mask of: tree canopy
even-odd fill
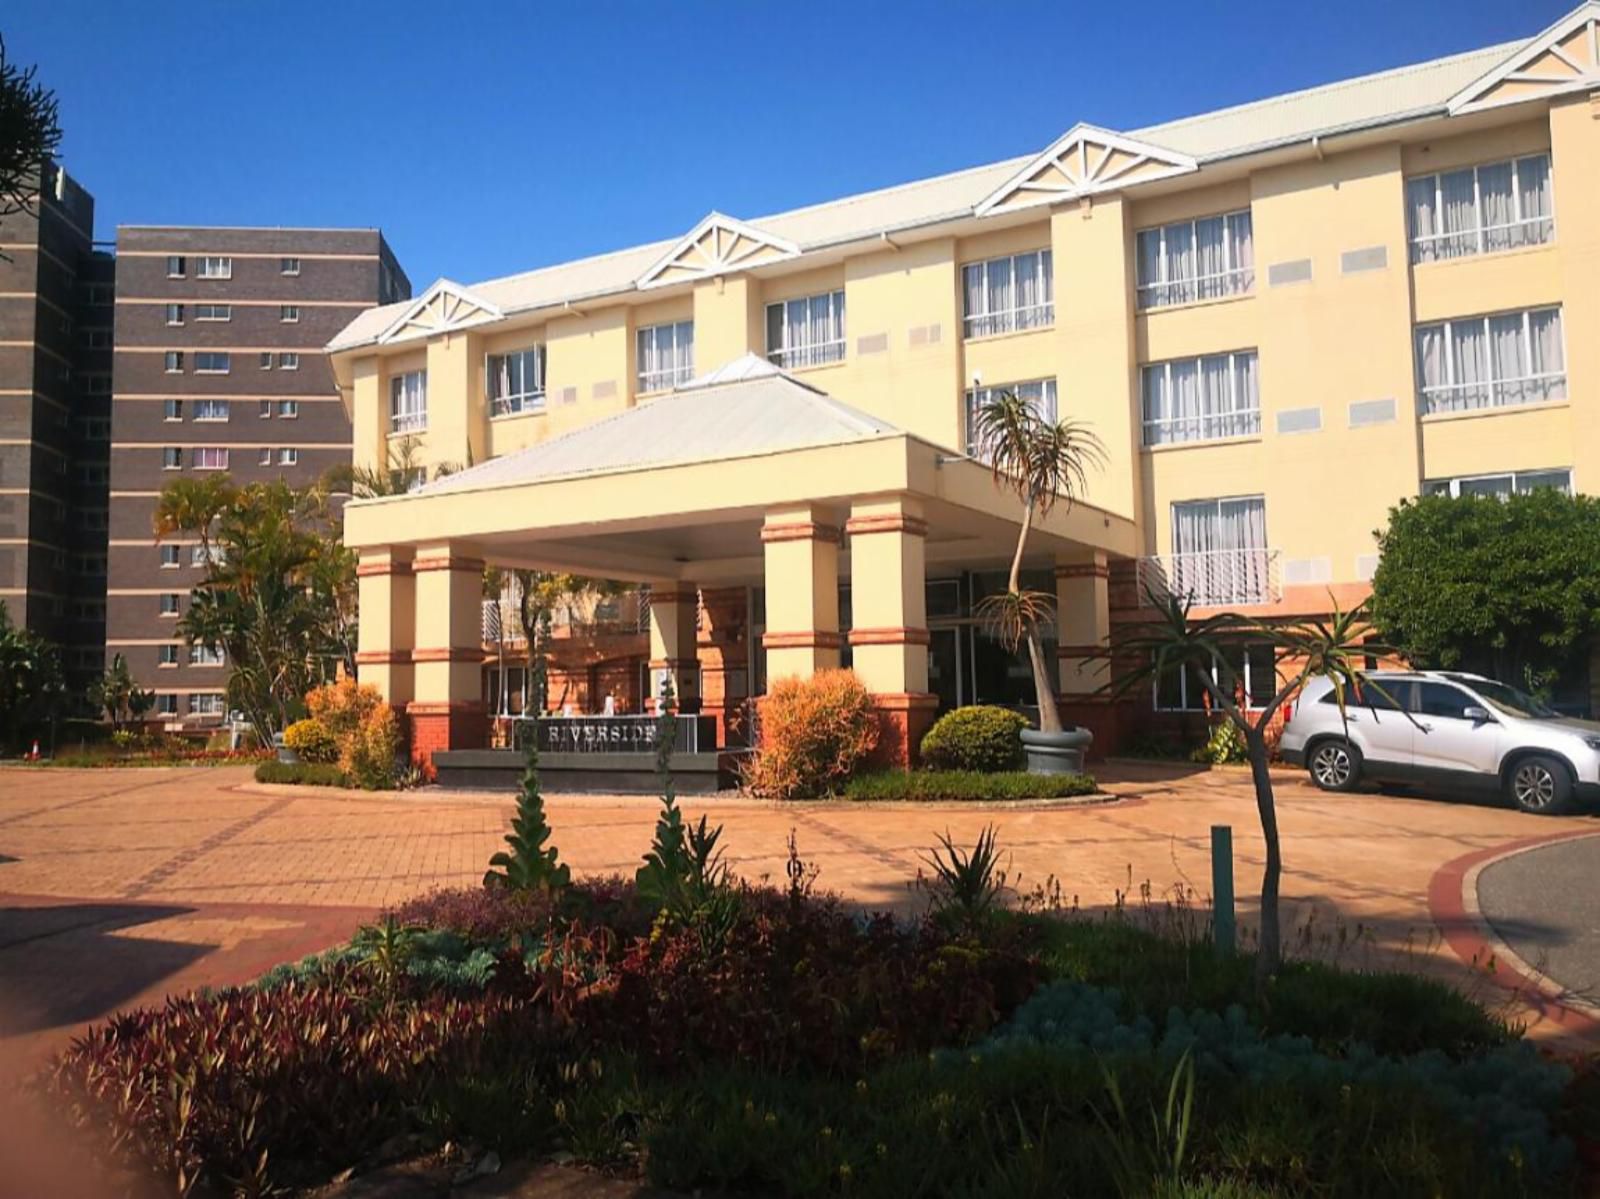
[[[1383,639],[1419,666],[1474,670],[1516,685],[1546,688],[1565,674],[1600,628],[1600,499],[1543,489],[1506,498],[1432,496],[1403,501],[1391,511],[1388,527],[1377,534],[1380,558],[1373,581],[1372,620]]]
[[[67,695],[58,647],[38,634],[12,623],[5,601],[0,600],[0,750],[12,747],[24,748],[29,737],[45,735],[65,704]]]
[[[57,101],[52,92],[35,81],[35,67],[21,68],[11,61],[0,37],[0,218],[23,212],[33,212],[43,169],[55,157],[61,137]]]

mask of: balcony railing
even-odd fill
[[[1421,387],[1420,394],[1422,411],[1425,415],[1547,402],[1567,398],[1566,371],[1553,371],[1500,380]]]
[[[591,615],[584,617],[558,610],[555,614],[554,627],[584,634],[648,633],[650,614],[649,591],[643,590],[630,594],[623,594],[600,602]],[[525,642],[518,603],[515,599],[482,601],[481,634],[484,645],[520,646]]]
[[[1254,606],[1276,603],[1282,596],[1278,551],[1271,549],[1234,549],[1139,558],[1137,573],[1140,603],[1145,603],[1151,594],[1160,600],[1170,596],[1186,600],[1198,607]]]

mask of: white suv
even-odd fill
[[[1386,783],[1450,784],[1458,788],[1499,791],[1525,812],[1554,815],[1570,809],[1576,800],[1600,800],[1600,724],[1562,717],[1538,700],[1500,682],[1465,673],[1375,671],[1358,698],[1346,692],[1346,711],[1342,719],[1331,679],[1321,678],[1307,683],[1285,724],[1279,750],[1286,762],[1307,767],[1314,783],[1328,791],[1350,791],[1363,779]]]

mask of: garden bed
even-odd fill
[[[887,771],[859,774],[848,780],[843,789],[843,798],[858,802],[995,802],[1055,800],[1074,798],[1103,802],[1114,798],[1100,793],[1095,778],[1085,774],[1051,775],[1029,773],[1025,771],[918,770],[914,771]]]

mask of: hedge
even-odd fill
[[[889,771],[857,775],[847,782],[844,797],[854,801],[907,801],[911,802],[970,801],[977,802],[1065,798],[1095,794],[1099,788],[1093,777],[1084,774],[1048,775],[1017,771],[995,772],[921,770],[912,772]]]
[[[336,764],[306,762],[290,764],[273,761],[261,763],[255,770],[255,781],[266,783],[319,786],[346,787],[351,785],[349,778]]]

